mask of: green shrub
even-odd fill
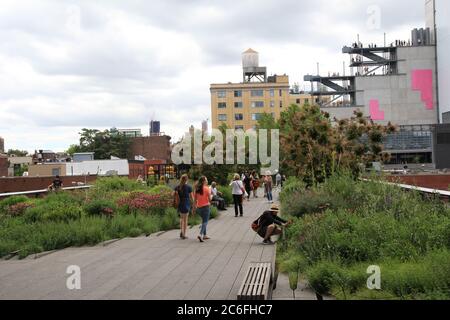
[[[417,192],[405,192],[396,187],[376,182],[357,181],[346,176],[335,176],[315,188],[305,191],[295,192],[282,203],[283,214],[299,216],[285,232],[283,239],[278,247],[280,268],[289,273],[299,264],[311,285],[321,294],[330,293],[342,299],[358,299],[371,296],[381,299],[424,299],[449,296],[448,283],[450,276],[450,269],[442,266],[450,265],[448,260],[450,247],[450,209],[436,199],[424,200]],[[368,266],[374,264],[382,266],[383,291],[376,294],[368,294],[364,284],[368,277],[365,273]],[[326,209],[321,208],[327,202]]]
[[[165,210],[165,211],[161,221],[161,229],[164,230],[169,230],[178,227],[179,223],[179,218],[177,210],[173,208],[169,208]]]
[[[152,187],[149,192],[150,194],[154,195],[167,194],[168,192],[173,193],[173,189],[168,186],[164,185],[158,185],[153,187]]]
[[[22,203],[25,203],[30,201],[30,199],[28,197],[24,196],[12,196],[0,201],[0,214],[6,214],[8,209],[8,207]]]
[[[217,218],[219,213],[218,214],[218,209],[215,207],[211,207],[211,210],[210,219],[214,219]]]
[[[305,192],[296,192],[292,193],[289,197],[286,197],[282,203],[282,211],[284,215],[298,217],[308,214],[318,213],[323,212],[328,209],[334,209],[339,207],[341,200],[339,197],[333,197],[332,195],[319,191],[309,190]]]
[[[111,216],[116,212],[117,208],[116,204],[113,201],[109,200],[101,199],[97,199],[99,200],[94,200],[88,203],[84,206],[84,210],[88,215],[93,216]]]
[[[56,222],[60,221],[65,222],[80,219],[82,215],[82,211],[80,206],[76,204],[70,203],[54,202],[44,203],[39,204],[34,207],[27,209],[24,215],[25,220],[30,223],[38,222],[51,221]]]
[[[233,202],[233,197],[231,188],[227,186],[218,186],[217,189],[222,195],[222,197],[225,201],[226,205],[230,206]]]
[[[282,203],[284,202],[293,196],[296,195],[302,194],[305,190],[306,188],[306,184],[301,180],[295,177],[289,177],[285,183],[283,184],[283,188],[280,194],[280,199]]]

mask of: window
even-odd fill
[[[272,89],[270,91],[270,97],[274,97],[275,95],[275,91],[276,90]]]
[[[60,168],[53,168],[52,171],[52,176],[56,176],[60,175]]]
[[[217,95],[219,99],[227,98],[226,97],[226,91],[218,91]]]
[[[235,114],[235,120],[238,121],[242,121],[244,119],[244,115],[242,114]]]
[[[275,101],[271,101],[270,103],[270,107],[273,108],[275,108]]]
[[[238,125],[240,126],[235,126],[235,130],[244,130],[244,126]]]
[[[255,113],[257,114],[252,114],[252,120],[255,121],[259,121],[261,119],[262,115],[261,113]]]
[[[237,98],[241,98],[242,96],[242,91],[238,90],[240,91],[234,91],[234,97]]]
[[[239,109],[243,108],[243,103],[241,102],[235,102],[234,105],[235,108]]]
[[[227,107],[226,103],[222,102],[218,103],[218,108],[221,109],[225,109]]]
[[[283,101],[280,101],[280,108],[283,108]]]
[[[218,116],[218,120],[221,121],[227,121],[227,115],[225,114],[219,114]]]
[[[301,99],[296,99],[296,104],[300,105],[301,103]]]
[[[263,97],[264,95],[264,90],[252,90],[251,92],[251,96],[254,97]]]
[[[264,101],[253,101],[251,104],[252,108],[264,108]]]
[[[280,89],[279,91],[279,95],[281,98],[283,94],[283,90]]]

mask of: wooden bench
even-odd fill
[[[245,276],[237,297],[237,300],[270,300],[272,293],[272,263],[251,263]]]

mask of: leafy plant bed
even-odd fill
[[[179,224],[178,212],[171,207],[172,191],[169,187],[159,186],[149,189],[135,182],[120,178],[99,179],[90,192],[62,193],[53,194],[44,199],[32,200],[21,197],[9,198],[0,202],[0,258],[15,255],[22,259],[33,254],[72,247],[93,246],[110,240],[147,235],[178,228]],[[201,219],[197,216],[189,220],[191,225],[199,224]],[[217,210],[213,209],[212,218],[217,217]]]
[[[317,187],[308,189],[300,187],[286,187],[282,195],[282,212],[288,212],[295,223],[286,232],[278,248],[277,262],[281,272],[289,273],[298,272],[319,295],[332,295],[340,299],[450,299],[450,209],[443,203],[438,200],[425,200],[416,192],[405,192],[396,187],[378,183],[357,181],[346,175],[336,175]],[[369,276],[368,271],[369,266],[379,266],[381,273],[381,290],[369,290],[367,284]],[[291,179],[290,183],[297,183]]]

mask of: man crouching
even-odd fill
[[[252,229],[260,235],[264,239],[263,243],[268,245],[275,244],[271,240],[271,236],[281,235],[282,231],[281,227],[287,227],[291,223],[279,217],[278,218],[279,208],[277,205],[273,205],[269,211],[265,211],[257,220],[252,223]]]

